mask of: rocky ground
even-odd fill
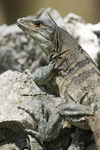
[[[29,36],[23,32],[18,28],[16,24],[8,26],[4,25],[0,26],[0,86],[0,150],[43,150],[41,149],[50,150],[48,149],[57,150],[96,150],[95,142],[94,141],[92,132],[79,129],[72,126],[71,128],[66,128],[66,121],[62,131],[58,138],[54,141],[49,143],[42,143],[40,144],[36,137],[32,137],[25,134],[24,129],[28,128],[32,129],[37,130],[37,125],[30,115],[22,110],[18,109],[19,105],[26,107],[33,111],[40,116],[39,110],[40,112],[40,101],[49,109],[49,114],[51,114],[54,110],[62,101],[59,95],[59,91],[57,86],[53,80],[49,82],[46,86],[37,86],[32,79],[32,78],[22,72],[26,69],[29,69],[31,73],[35,73],[37,69],[44,66],[48,64],[48,60],[46,56],[42,51],[35,41]],[[48,17],[47,14],[48,11],[57,24],[59,26],[70,32],[79,43],[90,55],[97,65],[100,70],[100,23],[94,24],[86,23],[81,17],[71,13],[64,18],[61,17],[59,13],[56,10],[49,8],[45,9],[41,9],[36,16],[30,16],[34,18]]]

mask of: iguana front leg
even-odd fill
[[[54,66],[55,66],[54,62],[52,61],[51,61],[48,66],[46,66],[40,69],[39,70],[36,74],[32,75],[29,71],[30,70],[25,70],[25,74],[26,73],[32,77],[36,84],[40,85],[44,85],[45,84],[50,80],[52,79],[55,74]]]
[[[45,109],[42,107],[41,115],[42,113],[41,117],[36,117],[38,116],[28,110],[20,107],[20,109],[22,109],[29,113],[31,116],[35,116],[32,118],[34,119],[34,117],[38,119],[35,119],[38,125],[38,132],[28,129],[25,130],[28,134],[37,136],[39,139],[46,142],[55,140],[57,138],[61,131],[64,121],[65,120],[69,122],[70,124],[74,125],[83,129],[90,129],[86,118],[92,116],[93,114],[93,112],[91,108],[87,106],[84,106],[80,104],[76,104],[72,103],[73,104],[67,103],[63,103],[65,104],[62,104],[56,109],[55,110],[52,114],[48,120],[47,117],[47,112],[43,110]]]

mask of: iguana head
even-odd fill
[[[44,19],[40,20],[42,19],[36,19],[25,17],[27,18],[19,18],[17,21],[18,26],[25,32],[29,34],[40,46],[42,49],[46,54],[48,56],[51,61],[53,57],[53,56],[58,55],[62,52],[68,49],[70,49],[71,46],[72,48],[74,44],[73,42],[73,38],[68,32],[61,28],[57,26],[57,25],[51,17],[49,14],[50,18],[46,20]]]

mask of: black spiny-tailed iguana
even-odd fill
[[[18,19],[18,25],[22,30],[30,35],[33,39],[37,41],[37,42],[48,57],[50,61],[49,65],[41,69],[34,78],[34,80],[37,84],[42,85],[48,82],[52,78],[54,78],[59,88],[61,98],[63,99],[64,104],[61,104],[53,113],[50,117],[48,121],[43,118],[36,118],[39,128],[39,132],[34,131],[32,130],[26,129],[26,132],[30,134],[36,135],[44,141],[51,141],[57,138],[62,128],[64,120],[68,121],[70,124],[74,125],[83,129],[89,129],[93,132],[98,149],[100,150],[100,73],[97,67],[93,61],[90,57],[81,47],[77,42],[68,32],[61,28],[57,26],[53,19],[49,20],[29,19],[25,18],[20,18],[22,19]]]

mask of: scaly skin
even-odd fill
[[[52,78],[54,77],[55,80],[59,88],[60,95],[63,100],[65,103],[58,107],[53,113],[50,117],[49,120],[46,125],[45,129],[42,129],[46,131],[42,134],[31,130],[26,130],[27,132],[28,133],[36,135],[37,134],[39,138],[44,141],[51,141],[55,139],[59,134],[62,128],[62,127],[64,120],[66,120],[71,124],[84,129],[91,129],[94,135],[98,150],[100,150],[100,94],[100,73],[97,67],[93,61],[90,57],[81,47],[73,37],[66,31],[56,25],[53,20],[47,19],[49,20],[45,20],[21,18],[22,19],[18,19],[18,25],[22,30],[30,35],[34,39],[35,39],[42,49],[46,54],[50,60],[50,64],[44,68],[34,77],[34,81],[38,84],[42,85],[46,83]]]

